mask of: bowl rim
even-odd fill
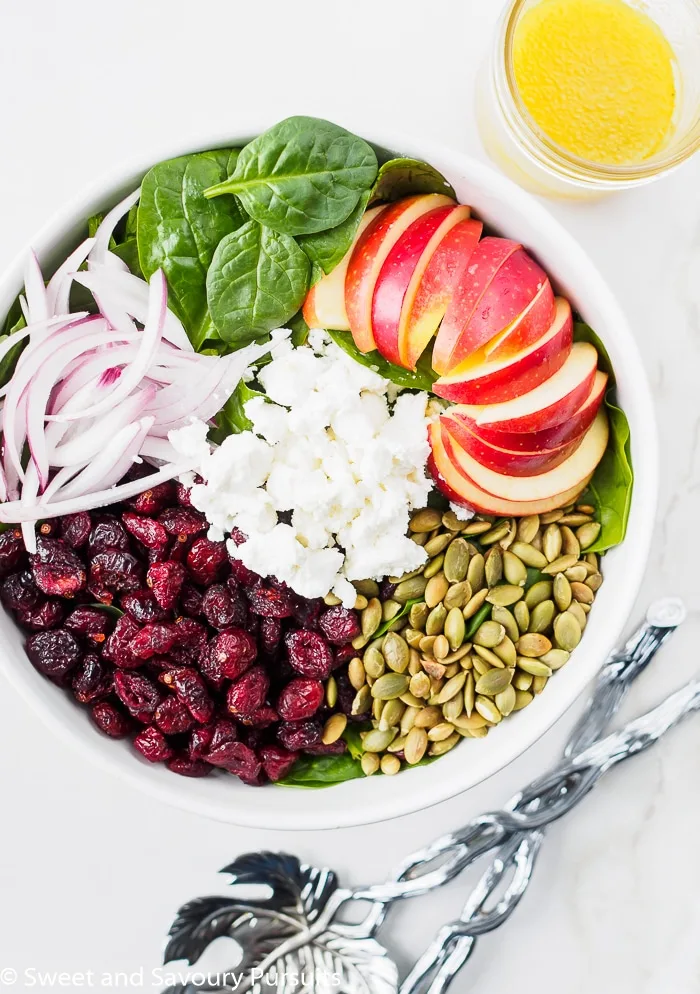
[[[195,814],[243,827],[285,830],[331,829],[369,824],[403,816],[449,799],[492,777],[529,749],[576,701],[599,670],[623,629],[637,594],[648,557],[656,508],[659,475],[657,433],[651,389],[631,329],[611,289],[577,239],[534,197],[492,167],[444,144],[391,132],[380,134],[350,122],[346,126],[382,149],[403,149],[401,154],[417,156],[464,177],[485,196],[514,207],[537,238],[543,231],[566,251],[567,258],[586,276],[582,282],[594,284],[599,308],[606,312],[625,357],[625,380],[635,397],[632,441],[635,452],[635,481],[630,519],[638,531],[633,546],[626,538],[625,586],[615,592],[614,615],[599,624],[597,652],[581,657],[559,707],[538,707],[536,715],[519,714],[519,725],[495,748],[492,767],[474,776],[467,764],[460,764],[458,776],[434,776],[440,766],[405,771],[392,783],[404,783],[404,790],[382,789],[383,778],[350,781],[321,791],[264,791],[279,797],[279,802],[253,803],[264,792],[235,783],[235,790],[211,791],[212,778],[194,780],[177,777],[163,768],[146,763],[129,747],[102,736],[86,718],[67,721],[42,693],[38,684],[53,690],[31,667],[22,652],[4,644],[0,650],[0,668],[45,724],[101,768],[163,802]],[[13,259],[0,276],[0,313],[9,307],[20,286],[27,253],[31,245],[42,260],[78,233],[78,227],[95,210],[102,209],[136,184],[153,163],[188,152],[243,143],[270,125],[253,122],[237,131],[194,133],[184,140],[157,144],[111,169],[56,211]],[[407,777],[429,771],[415,786],[412,791]],[[294,794],[309,799],[307,804],[286,803]],[[360,800],[352,786],[361,784],[366,795]],[[531,707],[545,702],[546,694]],[[474,740],[475,747],[487,740]],[[86,750],[86,735],[92,740]]]

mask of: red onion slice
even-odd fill
[[[95,233],[94,246],[89,255],[88,264],[89,268],[96,266],[108,265],[128,272],[128,267],[120,258],[109,251],[109,243],[115,229],[119,222],[140,199],[140,188],[126,197],[107,213]]]
[[[46,290],[42,273],[36,253],[32,250],[29,254],[25,270],[25,290],[26,308],[25,319],[29,325],[34,322],[45,321],[50,315]]]
[[[102,418],[96,419],[91,426],[81,432],[77,432],[72,439],[56,446],[49,453],[51,466],[58,467],[72,466],[87,462],[97,456],[117,433],[140,417],[152,401],[157,391],[154,386],[147,386],[128,397]]]
[[[68,310],[71,285],[73,281],[75,272],[84,262],[95,243],[95,238],[87,238],[69,255],[62,265],[58,268],[46,287],[46,295],[49,314],[62,314]]]

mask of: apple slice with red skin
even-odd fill
[[[417,272],[406,294],[402,311],[399,335],[399,350],[402,365],[414,370],[418,361],[436,332],[443,318],[456,287],[463,277],[483,230],[483,223],[470,218],[457,222],[441,239],[422,273]]]
[[[450,438],[453,457],[458,469],[484,491],[512,501],[525,502],[542,499],[581,486],[581,481],[591,476],[603,455],[608,441],[609,430],[606,412],[601,409],[590,427],[572,453],[559,465],[543,473],[533,476],[514,476],[496,472],[484,466]]]
[[[507,328],[488,343],[485,347],[486,357],[493,360],[508,357],[533,343],[554,318],[555,312],[555,299],[550,280],[546,279],[532,300]]]
[[[440,424],[437,420],[429,426],[429,438],[431,446],[431,454],[428,460],[428,469],[442,494],[455,503],[482,513],[511,517],[518,517],[536,514],[542,514],[570,503],[580,495],[588,484],[590,477],[568,491],[535,501],[519,502],[506,499],[489,494],[461,472],[453,461],[453,444],[447,434],[442,432]]]
[[[436,208],[414,221],[401,236],[389,253],[379,273],[375,287],[372,305],[372,328],[378,351],[387,360],[397,365],[403,365],[401,342],[405,334],[405,315],[410,306],[430,260],[446,234],[459,222],[469,218],[470,208],[465,206],[450,206]]]
[[[507,450],[528,452],[556,448],[569,442],[583,434],[593,421],[603,400],[609,376],[601,371],[597,371],[589,394],[579,408],[564,422],[539,431],[500,431],[489,426],[478,425],[472,415],[474,411],[481,409],[458,404],[449,410],[450,417],[462,423],[473,434],[486,443],[499,448]]]
[[[510,450],[491,445],[470,432],[462,418],[452,417],[449,411],[440,417],[443,428],[454,442],[483,466],[498,473],[516,476],[533,476],[549,471],[564,462],[575,450],[583,439],[583,434],[566,443],[555,448],[538,450]]]
[[[372,328],[372,304],[375,286],[382,266],[392,248],[412,223],[424,214],[438,207],[454,206],[454,200],[442,194],[427,194],[408,197],[387,206],[385,210],[371,222],[357,242],[349,260],[345,283],[345,303],[350,329],[357,348],[364,353],[376,350],[376,344]]]
[[[345,282],[348,265],[354,248],[364,231],[375,218],[385,210],[388,205],[384,204],[367,210],[361,220],[351,247],[340,262],[329,274],[325,275],[309,290],[302,309],[302,314],[307,325],[311,328],[316,328],[349,331],[350,327],[345,305]]]
[[[563,298],[558,298],[554,319],[540,339],[509,358],[494,360],[484,360],[482,355],[454,369],[448,376],[438,379],[433,386],[433,390],[437,395],[453,402],[474,405],[481,405],[501,403],[522,395],[534,389],[558,371],[564,364],[571,350],[573,335],[573,322],[570,304]]]

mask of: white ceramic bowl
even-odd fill
[[[559,288],[603,339],[616,371],[620,399],[631,424],[635,485],[627,540],[605,557],[605,578],[583,640],[569,664],[556,675],[540,698],[480,740],[468,740],[432,765],[403,772],[398,776],[356,780],[323,790],[246,787],[233,777],[183,778],[141,759],[127,742],[111,741],[96,730],[85,712],[32,668],[23,652],[23,637],[8,615],[0,612],[1,665],[11,682],[36,711],[39,719],[78,747],[82,755],[149,794],[184,809],[238,825],[290,830],[332,828],[379,821],[421,809],[454,796],[491,776],[529,748],[574,702],[597,672],[626,622],[645,568],[655,513],[658,471],[656,434],[651,393],[633,335],[613,294],[576,240],[531,196],[492,169],[447,148],[397,135],[366,135],[379,146],[429,161],[451,181],[461,202],[471,204],[478,215],[505,236],[519,240],[536,255]],[[47,272],[84,236],[85,219],[95,211],[108,208],[136,186],[152,162],[201,148],[241,145],[266,125],[236,134],[198,136],[197,140],[150,151],[148,158],[132,162],[79,197],[74,203],[56,215],[31,242]],[[26,249],[0,280],[0,314],[4,314],[20,287]]]

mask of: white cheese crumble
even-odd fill
[[[267,395],[247,401],[244,410],[254,429],[229,436],[213,451],[206,441],[206,427],[199,422],[169,433],[172,445],[187,458],[201,454],[199,473],[205,482],[192,486],[191,502],[210,520],[210,537],[220,540],[235,527],[247,534],[247,541],[231,550],[248,568],[264,576],[272,574],[306,598],[321,597],[331,591],[350,608],[357,595],[350,581],[395,575],[414,570],[426,561],[426,552],[406,536],[411,509],[424,506],[432,484],[425,471],[429,450],[426,409],[428,395],[404,393],[397,397],[387,380],[348,356],[321,331],[311,330],[308,345],[293,347],[286,328],[272,333],[272,360],[256,374]]]

